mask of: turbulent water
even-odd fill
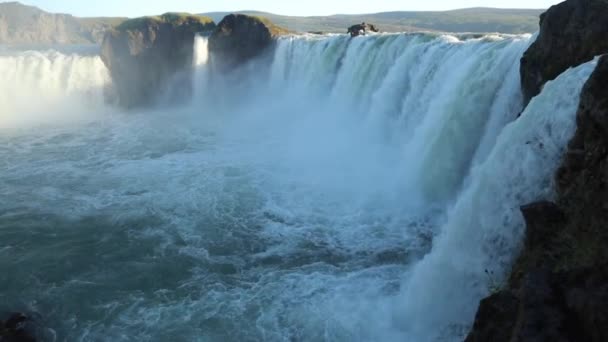
[[[518,205],[552,196],[552,176],[575,125],[575,112],[581,87],[595,66],[593,62],[569,71],[547,85],[516,121],[521,108],[518,61],[532,39],[528,36],[490,36],[479,39],[424,34],[348,37],[344,36],[281,38],[273,57],[256,61],[229,75],[217,75],[208,59],[205,39],[196,39],[195,97],[181,106],[126,113],[104,101],[104,92],[112,83],[99,57],[50,51],[3,52],[0,61],[0,309],[36,312],[42,333],[50,340],[89,341],[459,341],[470,327],[479,299],[501,284],[520,245],[524,225]]]

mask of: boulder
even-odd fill
[[[368,32],[379,32],[379,31],[375,26],[371,24],[366,24],[365,22],[363,23],[354,25],[348,28],[347,33],[351,35],[351,37],[356,37],[360,35],[364,35]]]
[[[275,37],[289,32],[273,24],[267,19],[259,17],[240,14],[230,14],[223,18],[209,39],[209,50],[214,66],[224,71],[234,68],[255,58],[263,54],[273,45]]]
[[[29,327],[30,319],[26,316],[20,313],[13,313],[4,321],[0,320],[0,341],[5,342],[35,342],[36,340],[33,335],[31,327]]]
[[[524,54],[521,60],[521,79],[525,105],[535,96],[538,95],[546,82],[554,79],[567,69],[584,63],[592,59],[596,56],[608,52],[608,4],[608,0],[568,0],[552,7],[548,11],[541,15],[540,24],[540,31],[536,40]]]
[[[193,66],[194,44],[194,38],[197,33],[213,30],[216,26],[210,18],[184,14],[167,13],[161,16],[139,18],[126,21],[113,30],[107,32],[103,40],[101,56],[103,61],[109,70],[117,93],[119,104],[127,108],[146,106],[154,103],[161,93],[163,89],[176,75],[181,73],[187,77],[191,74],[190,70]],[[186,86],[184,92],[188,92],[190,87]]]

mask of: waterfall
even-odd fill
[[[332,124],[328,139],[336,138],[335,132],[344,130],[342,125],[356,126],[346,139],[356,139],[355,135],[383,141],[400,150],[397,164],[392,166],[399,172],[399,186],[410,194],[410,201],[425,204],[452,201],[474,162],[482,162],[504,125],[513,120],[521,110],[521,98],[519,84],[519,58],[530,43],[529,36],[493,36],[464,40],[452,35],[404,34],[398,35],[381,35],[352,40],[346,36],[293,38],[280,39],[268,75],[259,72],[260,65],[246,66],[238,75],[238,87],[233,84],[215,89],[214,95],[198,94],[207,103],[219,101],[224,97],[230,97],[226,102],[236,107],[257,108],[249,112],[261,112],[254,120],[265,121],[264,126],[272,127],[282,120],[295,121],[322,129],[324,124]],[[210,84],[209,80],[198,79],[198,84]]]
[[[101,108],[104,104],[103,90],[110,80],[107,70],[98,56],[85,56],[74,53],[66,54],[52,51],[26,51],[0,54],[0,111],[5,114],[0,119],[0,127],[35,120],[43,120],[42,116],[54,113],[61,112],[63,118],[74,119],[74,115],[81,115],[92,108]],[[59,116],[55,116],[47,120],[58,120]]]
[[[471,170],[471,182],[459,195],[454,205],[450,207],[447,219],[434,243],[432,252],[416,265],[410,278],[406,281],[402,295],[403,307],[399,309],[407,323],[403,324],[417,341],[433,341],[451,325],[456,324],[466,328],[472,320],[476,310],[476,303],[489,293],[493,287],[501,286],[519,249],[523,236],[524,223],[519,207],[530,202],[553,198],[553,178],[566,147],[576,128],[575,115],[583,85],[595,67],[596,62],[590,62],[584,65],[566,72],[554,81],[547,84],[541,94],[531,102],[519,119],[503,129],[486,160]],[[491,280],[484,271],[489,269]],[[425,313],[427,318],[419,319]]]
[[[221,341],[259,340],[370,341],[461,341],[471,324],[479,301],[505,279],[521,245],[524,225],[518,206],[553,196],[553,173],[575,128],[575,114],[581,88],[595,66],[595,61],[570,70],[548,84],[523,112],[518,62],[533,38],[528,35],[494,35],[477,38],[455,35],[419,33],[415,34],[383,34],[352,38],[343,35],[280,37],[272,53],[224,74],[217,74],[204,37],[196,37],[194,48],[194,94],[190,102],[127,113],[104,102],[104,88],[112,83],[99,57],[50,51],[6,52],[0,58],[0,268],[15,276],[0,295],[0,303],[53,313],[48,322],[61,340],[198,340]]]

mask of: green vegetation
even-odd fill
[[[266,27],[268,27],[270,31],[273,36],[278,36],[292,33],[294,33],[284,28],[276,25],[268,18],[263,16],[255,15],[250,15],[250,17],[252,17],[258,20],[263,23]]]
[[[504,9],[482,8],[472,8],[460,10],[437,12],[391,12],[355,15],[337,15],[321,17],[310,17],[286,16],[254,11],[246,11],[238,13],[268,18],[275,24],[295,32],[311,32],[346,33],[346,29],[353,24],[364,22],[372,23],[380,28],[384,32],[422,31],[460,32],[486,33],[491,32],[511,33],[515,34],[522,33],[531,33],[538,30],[539,17],[543,10],[539,9]],[[230,13],[217,12],[205,14],[218,21]]]
[[[319,17],[286,16],[254,11],[238,12],[256,17],[270,28],[273,36],[297,32],[334,33],[346,33],[346,29],[354,24],[365,22],[374,24],[383,32],[426,31],[461,32],[484,33],[490,32],[515,33],[534,32],[538,30],[538,19],[543,10],[473,8],[460,10],[441,12],[393,12],[353,15],[338,15]],[[5,44],[100,44],[107,29],[132,30],[139,29],[153,23],[170,23],[176,25],[189,24],[211,28],[212,19],[218,22],[231,13],[224,12],[210,13],[205,16],[182,13],[168,13],[158,16],[131,19],[103,17],[89,18],[80,18],[65,14],[54,14],[45,12],[33,6],[28,6],[15,2],[0,2],[0,43]],[[66,27],[58,32],[57,26]]]
[[[159,16],[152,16],[129,19],[119,24],[116,28],[121,31],[129,31],[141,29],[148,25],[155,24],[162,24],[167,23],[176,26],[185,25],[183,24],[208,26],[213,24],[213,20],[209,17],[197,15],[193,15],[188,13],[166,13]]]
[[[129,18],[117,17],[90,17],[88,18],[78,18],[78,22],[79,21],[83,27],[87,28],[92,29],[100,27],[114,27],[118,26],[127,20]]]

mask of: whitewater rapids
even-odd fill
[[[181,106],[125,113],[106,100],[111,81],[98,55],[49,51],[3,51],[0,55],[0,308],[39,313],[39,324],[50,340],[89,341],[461,341],[471,324],[480,299],[505,278],[521,244],[524,228],[519,205],[553,196],[552,176],[575,126],[575,113],[581,88],[595,66],[594,61],[568,71],[549,84],[516,121],[521,109],[519,59],[533,38],[529,36],[491,36],[475,39],[444,35],[404,34],[348,38],[344,36],[282,38],[272,58],[258,60],[229,75],[215,75],[204,38],[196,38],[195,97]],[[491,269],[493,280],[483,272]]]

